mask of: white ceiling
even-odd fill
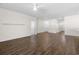
[[[38,3],[39,9],[36,11],[33,10],[33,3],[0,3],[0,7],[3,8],[9,9],[12,10],[26,14],[36,17],[45,18],[43,19],[51,18],[49,19],[53,18],[64,17],[65,16],[77,14],[79,13],[79,3]]]

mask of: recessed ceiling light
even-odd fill
[[[33,10],[36,11],[37,11],[38,7],[38,6],[35,2],[33,5]]]

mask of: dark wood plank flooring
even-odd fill
[[[29,37],[24,37],[20,38],[7,41],[1,42],[0,43],[0,54],[3,55],[66,55],[67,54],[71,55],[74,54],[72,55],[79,54],[79,37],[71,36],[64,36],[64,32],[54,33],[42,32],[44,33],[38,33],[37,35],[27,36]]]

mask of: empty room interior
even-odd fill
[[[0,3],[0,55],[78,55],[79,53],[79,3]]]

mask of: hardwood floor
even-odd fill
[[[43,32],[41,33],[36,34],[38,35],[27,36],[29,37],[24,37],[12,40],[1,42],[0,43],[0,54],[3,55],[61,55],[72,54],[76,55],[74,54],[79,54],[79,37],[69,36],[64,36],[64,32],[54,33]]]
[[[66,39],[66,44],[67,54],[79,54],[79,37],[77,36],[67,36],[65,37]]]

